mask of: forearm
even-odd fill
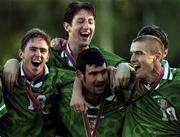
[[[83,93],[82,89],[83,90],[81,81],[76,76],[76,78],[73,85],[73,91],[70,105],[73,111],[77,112],[81,111],[85,111],[85,102],[83,94]]]
[[[5,85],[4,85],[5,87],[8,91],[12,89],[13,89],[14,86],[17,82],[19,67],[19,61],[17,59],[11,58],[13,59],[9,59],[5,64],[3,70],[3,81]]]

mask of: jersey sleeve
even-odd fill
[[[5,114],[7,113],[7,109],[5,104],[4,99],[2,88],[2,84],[0,79],[0,118]]]
[[[119,56],[118,55],[111,52],[107,51],[102,48],[97,47],[94,45],[90,45],[90,47],[96,48],[100,50],[100,51],[103,55],[105,58],[107,62],[107,65],[110,66],[115,66],[115,67],[120,63],[127,62],[125,59]]]
[[[62,88],[68,84],[74,82],[75,78],[75,72],[70,70],[64,69],[53,67],[51,67],[50,70],[50,72],[47,79],[45,81],[43,86],[44,86],[43,88],[46,93],[47,96],[49,96],[53,94],[58,94],[60,93]]]

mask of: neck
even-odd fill
[[[155,80],[156,82],[156,80],[163,72],[162,73],[163,68],[161,67],[158,68],[153,70],[153,72],[147,77],[143,80],[145,83],[152,84]]]
[[[44,69],[42,72],[41,70],[41,73],[34,75],[30,74],[30,73],[23,70],[26,78],[31,81],[35,81],[42,77],[43,77],[44,73]]]
[[[78,44],[74,42],[68,41],[68,44],[74,58],[76,59],[78,54],[85,49],[89,48],[89,46],[84,46],[78,45]]]
[[[85,100],[89,103],[95,106],[99,105],[102,95],[103,94],[99,95],[94,95],[86,94],[85,96]]]

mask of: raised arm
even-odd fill
[[[15,85],[16,84],[17,84],[18,73],[19,69],[19,61],[16,59],[10,59],[5,63],[3,71],[3,78],[4,82],[5,86],[4,84],[6,90],[9,91],[13,89]]]
[[[130,63],[120,63],[117,67],[116,72],[114,76],[113,84],[111,85],[113,85],[113,89],[120,90],[122,88],[124,88],[128,86],[130,82],[131,76],[131,71],[135,71],[134,70],[129,64]]]
[[[73,91],[71,100],[70,105],[71,109],[76,112],[81,112],[85,111],[86,105],[86,104],[83,94],[82,89],[83,91],[81,82],[78,77],[76,77],[76,78],[73,85]]]
[[[67,44],[67,40],[66,40],[62,38],[55,38],[51,40],[50,44],[51,48],[57,51],[61,51],[66,45]]]

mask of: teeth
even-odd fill
[[[137,67],[140,66],[136,64],[132,66]]]
[[[87,36],[88,38],[90,34],[87,32],[81,32],[80,35],[87,38]]]
[[[88,34],[90,33],[86,32],[81,32],[81,34],[89,35]]]
[[[40,61],[31,61],[35,63],[40,63]]]
[[[33,63],[32,64],[36,67],[38,67],[39,66],[41,62],[36,60],[31,62]]]
[[[135,68],[135,72],[139,67],[140,69],[140,65],[136,64],[133,65],[133,67]]]

